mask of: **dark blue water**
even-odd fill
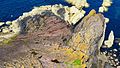
[[[50,5],[51,3],[51,5],[55,4],[59,4],[60,3],[66,5],[70,5],[67,3],[63,1],[65,0],[0,0],[0,21],[3,21],[14,20],[24,13],[25,12],[31,11],[33,8],[33,7],[37,6],[46,5]]]
[[[71,6],[63,0],[0,0],[0,21],[9,21],[9,20],[11,21],[16,19],[20,16],[25,12],[31,11],[32,10],[34,6],[48,5],[59,4],[67,5]],[[119,20],[120,16],[120,0],[113,0],[113,3],[111,7],[109,7],[109,11],[105,13],[104,14],[106,18],[107,16],[110,20],[111,21],[107,24],[106,35],[106,39],[111,30],[113,30],[115,34],[115,37],[120,37],[120,18]],[[87,13],[92,9],[96,9],[98,12],[98,7],[100,7],[102,3],[102,0],[88,0],[88,3],[90,3],[90,7],[85,9],[87,12]]]

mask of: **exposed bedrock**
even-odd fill
[[[0,47],[0,68],[44,68],[68,68],[72,65],[73,68],[81,67],[83,68],[87,67],[88,68],[92,67],[93,65],[99,68],[101,67],[97,64],[99,62],[98,57],[97,57],[99,53],[99,48],[98,44],[102,37],[104,33],[105,25],[104,21],[104,17],[103,15],[98,13],[98,14],[93,10],[86,16],[85,16],[81,22],[79,22],[77,26],[73,29],[71,25],[68,24],[65,20],[60,18],[50,11],[47,10],[40,14],[36,14],[36,15],[26,17],[21,20],[18,20],[19,25],[21,28],[20,34],[17,36],[12,40],[9,43],[3,44]],[[73,64],[77,61],[74,60],[80,60],[80,64],[77,65],[77,67]]]

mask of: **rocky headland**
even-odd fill
[[[54,6],[48,5],[50,6],[45,6],[37,7],[30,12],[26,13],[25,13],[16,20],[14,21],[9,21],[2,24],[1,23],[0,43],[0,68],[72,68],[112,68],[112,66],[108,63],[108,59],[105,55],[100,53],[100,48],[102,45],[104,38],[105,31],[106,27],[105,18],[101,13],[96,13],[96,11],[95,10],[91,10],[88,15],[84,17],[85,11],[79,9],[74,6],[71,7],[59,5],[52,5]],[[71,11],[74,9],[76,12]]]

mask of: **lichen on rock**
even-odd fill
[[[1,68],[4,67],[8,68],[9,67],[14,67],[18,68],[21,67],[28,68],[33,67],[40,68],[38,67],[45,68],[53,68],[53,67],[57,68],[60,66],[62,66],[62,68],[68,68],[66,64],[64,63],[69,63],[79,67],[85,68],[86,67],[90,68],[94,63],[93,62],[97,63],[98,57],[97,59],[98,52],[97,52],[100,46],[98,46],[100,40],[104,34],[105,26],[106,25],[104,16],[102,14],[98,13],[97,14],[95,10],[91,10],[91,11],[88,15],[83,18],[81,22],[78,22],[85,14],[85,11],[78,9],[75,6],[71,7],[59,5],[52,5],[54,6],[48,5],[50,6],[45,6],[37,7],[30,12],[24,14],[16,20],[8,23],[11,26],[8,26],[9,29],[7,30],[12,30],[11,35],[13,35],[17,34],[17,35],[13,41],[12,39],[11,44],[2,44],[4,45],[0,47],[0,55],[1,53],[0,60],[0,66]],[[76,24],[76,26],[72,30],[73,26],[70,24]],[[75,8],[76,12],[71,11]],[[5,37],[9,38],[6,36],[3,36],[3,33],[1,36]],[[7,34],[8,36],[8,33],[11,33],[9,31]],[[10,40],[6,41],[5,42],[5,43],[9,41]],[[79,23],[77,25],[76,22],[77,22]]]
[[[88,57],[89,58],[89,62],[88,65],[86,61],[86,63],[89,68],[90,62],[92,64],[93,61],[92,60],[94,59],[89,57],[92,56],[96,54],[95,52],[99,49],[100,46],[98,46],[98,42],[94,42],[98,40],[97,39],[99,40],[103,37],[101,37],[104,33],[104,31],[103,31],[105,27],[104,16],[101,15],[103,14],[96,14],[95,10],[91,10],[91,11],[88,15],[84,17],[82,21],[77,25],[74,31],[76,32],[74,33],[79,33],[80,36],[77,37],[76,40],[80,42],[77,44],[75,41],[75,44],[71,44],[70,42],[71,47],[78,45],[81,49],[80,50],[85,53]],[[77,38],[79,38],[80,37],[80,40],[77,40]],[[86,47],[85,48],[85,49],[82,48]],[[76,49],[78,48],[77,46]],[[94,57],[95,59],[95,56]]]

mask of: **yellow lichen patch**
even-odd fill
[[[86,64],[82,64],[81,67],[84,68],[86,67]]]
[[[88,58],[88,57],[85,53],[80,51],[81,50],[73,51],[73,49],[65,49],[65,55],[68,56],[67,60],[70,61],[72,61],[76,59],[80,59],[83,64]]]
[[[70,47],[68,48],[64,48],[62,49],[66,52],[64,53],[66,57],[67,55],[67,62],[69,62],[73,63],[71,62],[77,59],[79,59],[81,62],[82,63],[81,66],[78,65],[74,67],[77,68],[85,68],[86,66],[86,62],[89,57],[89,56],[85,54],[88,52],[88,48],[89,48],[88,44],[86,44],[83,40],[83,39],[80,34],[81,33],[75,33],[69,41],[68,44]],[[91,14],[92,16],[92,13]],[[94,13],[93,12],[93,14],[94,14]]]
[[[73,54],[73,49],[68,49],[67,48],[66,53],[71,55],[72,52]]]
[[[1,44],[0,45],[5,44],[9,44],[14,40],[16,40],[14,39],[18,36],[16,35],[14,35],[14,36],[8,39],[3,40]]]
[[[80,59],[76,59],[74,60],[69,62],[65,62],[65,63],[67,66],[67,68],[85,68],[86,66],[86,64],[82,64],[81,60]]]
[[[74,48],[74,49],[84,51],[82,52],[87,52],[88,46],[87,44],[83,42],[81,37],[79,33],[78,33],[74,34],[74,36],[69,40],[71,41],[67,43]],[[71,42],[72,42],[72,43],[71,44]]]
[[[92,9],[87,16],[85,16],[83,20],[86,20],[90,17],[96,14],[96,11],[93,9]]]
[[[88,51],[88,45],[85,43],[83,43],[82,38],[79,33],[78,33],[74,34],[74,36],[70,39],[70,43],[69,41],[68,43],[73,49],[71,49],[67,48],[69,49],[65,49],[66,52],[65,53],[68,57],[69,55],[69,61],[71,61],[77,59],[81,59],[82,63],[83,62],[88,59],[88,56],[86,54]],[[72,50],[75,49],[75,50],[76,51]],[[72,43],[71,44],[71,42],[72,42]],[[82,61],[82,59],[83,59],[83,60]]]
[[[76,59],[78,56],[78,59],[81,59],[81,62],[85,62],[88,58],[88,57],[84,52],[78,51],[74,51],[74,55],[75,53],[77,55]]]
[[[76,50],[79,50],[85,53],[86,53],[86,52],[88,49],[89,48],[87,44],[83,43],[82,43],[80,44],[79,44],[77,48],[79,48]]]
[[[7,44],[12,40],[10,39],[6,40],[3,41],[4,44]]]
[[[93,8],[89,13],[88,16],[94,16],[92,15],[96,14],[96,12]]]

